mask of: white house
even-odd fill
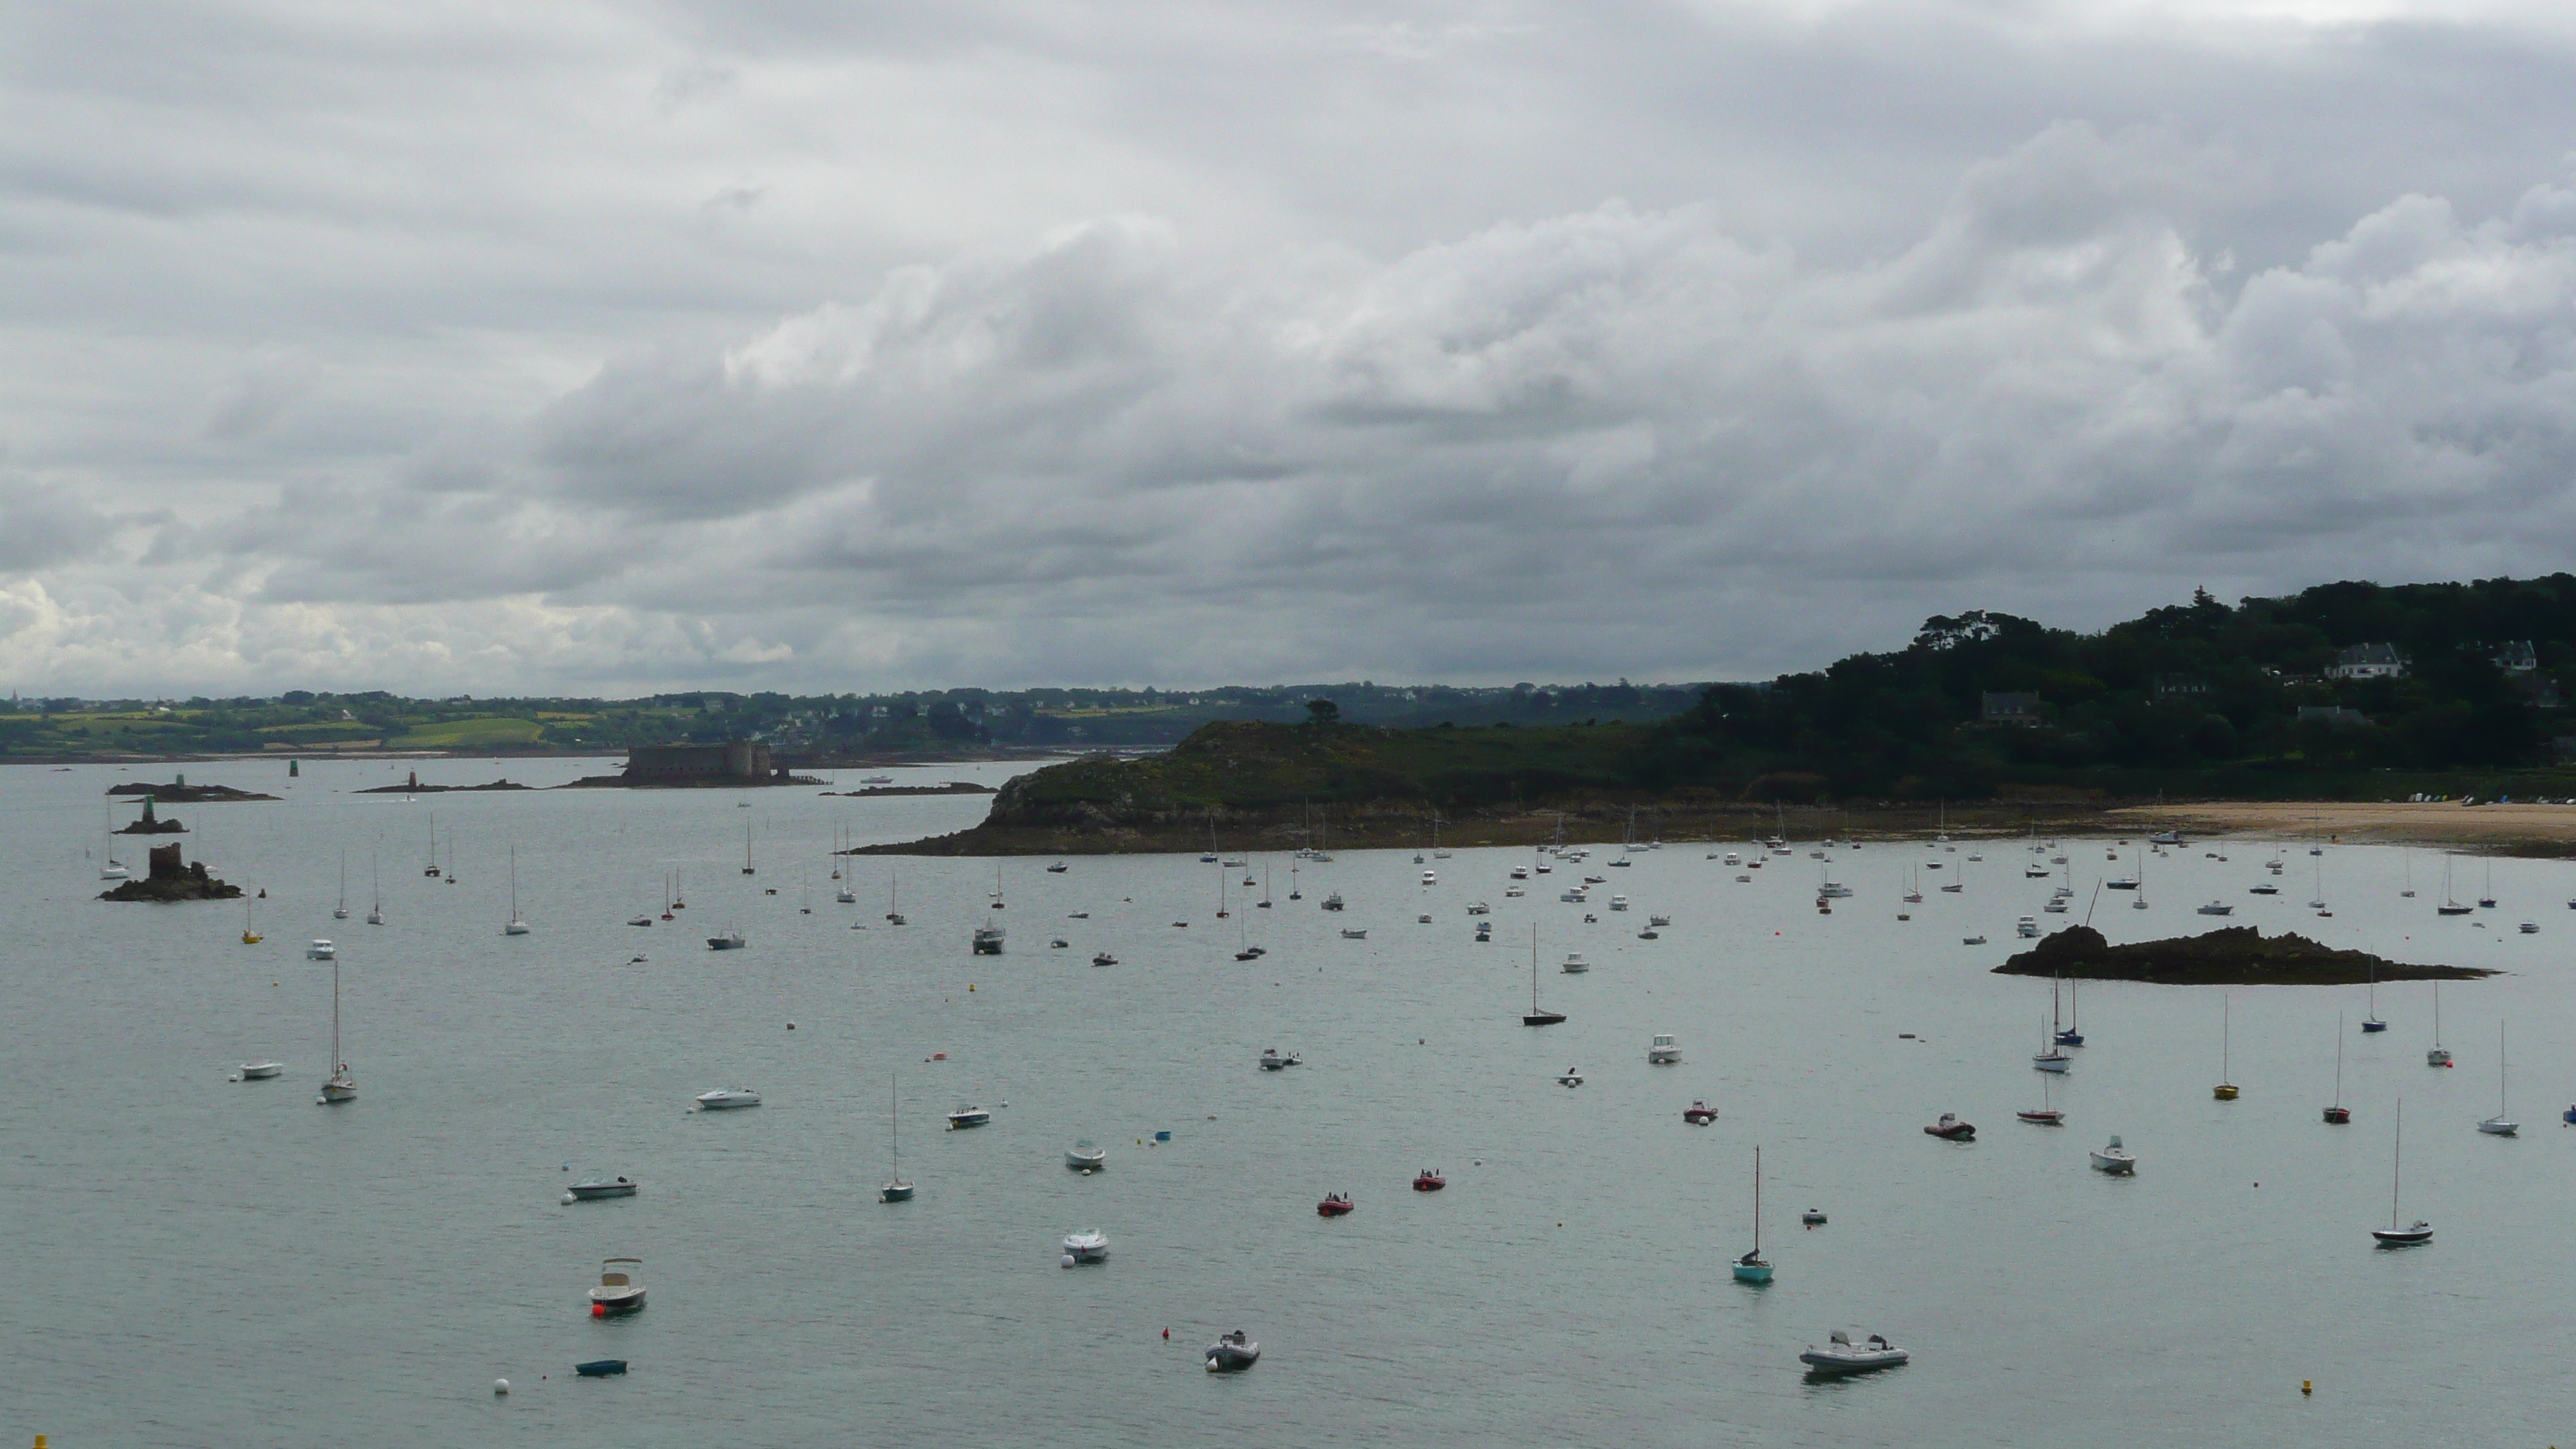
[[[2391,644],[2372,643],[2353,646],[2340,651],[2336,664],[2327,671],[2330,678],[2351,680],[2389,678],[2403,678],[2407,672],[2407,663]]]

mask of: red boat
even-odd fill
[[[1959,1119],[1955,1114],[1944,1113],[1936,1124],[1924,1126],[1923,1130],[1926,1134],[1949,1140],[1958,1141],[1973,1140],[1976,1131],[1973,1125]]]
[[[1707,1125],[1715,1120],[1718,1114],[1716,1109],[1707,1105],[1704,1100],[1695,1100],[1682,1114],[1684,1121],[1693,1125]]]
[[[1355,1209],[1355,1203],[1345,1194],[1330,1194],[1316,1205],[1318,1213],[1321,1217],[1331,1218],[1347,1215]]]
[[[1413,1190],[1424,1193],[1442,1190],[1447,1185],[1445,1177],[1438,1175],[1434,1170],[1423,1169],[1412,1183]]]

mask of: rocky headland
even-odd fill
[[[102,901],[170,903],[187,901],[233,899],[243,896],[240,888],[211,877],[202,862],[183,862],[181,844],[175,843],[150,848],[148,877],[128,880],[98,896]]]

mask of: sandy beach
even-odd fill
[[[2140,829],[2182,828],[2186,833],[2276,836],[2324,835],[2341,840],[2452,846],[2513,854],[2556,856],[2576,854],[2576,805],[2507,804],[2295,802],[2220,802],[2136,807],[2105,812],[2105,821],[2135,821]]]

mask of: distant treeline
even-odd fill
[[[1698,705],[1642,739],[1633,769],[1640,785],[1721,785],[1762,798],[1974,798],[2015,785],[2066,786],[2137,796],[2157,790],[2259,796],[2318,789],[2321,778],[2342,777],[2329,793],[2347,793],[2380,776],[2378,793],[2404,793],[2405,776],[2551,767],[2571,726],[2560,705],[2576,682],[2576,577],[2563,573],[2532,580],[2393,586],[2345,581],[2284,598],[2248,598],[2231,608],[2206,594],[2088,635],[1993,612],[1931,618],[1906,649],[1850,656],[1819,672],[1784,676],[1764,686],[1711,685]]]

